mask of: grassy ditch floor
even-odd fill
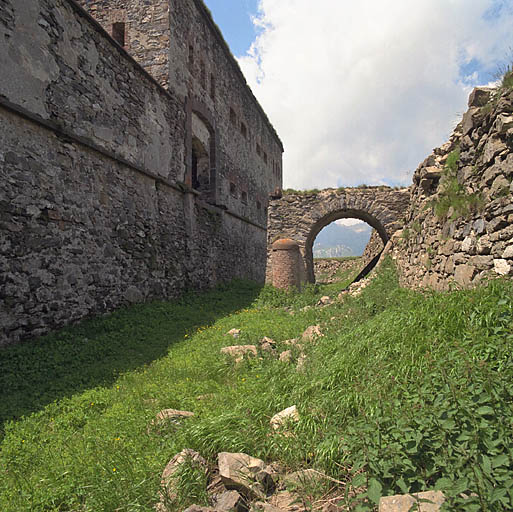
[[[244,452],[291,469],[314,468],[339,482],[323,488],[298,490],[303,502],[314,511],[331,495],[354,510],[374,510],[380,496],[441,488],[448,497],[447,510],[511,510],[513,506],[513,287],[511,281],[496,281],[481,289],[440,294],[414,292],[398,288],[394,269],[388,262],[361,295],[324,307],[303,308],[315,304],[320,295],[336,295],[336,285],[308,289],[302,294],[289,294],[240,282],[207,293],[190,295],[175,303],[156,303],[127,309],[0,352],[1,425],[0,438],[0,510],[4,512],[109,511],[151,511],[159,497],[160,474],[171,457],[186,447],[198,451],[214,465],[218,451]],[[297,371],[295,361],[285,363],[266,355],[235,365],[220,355],[220,348],[233,344],[256,344],[264,336],[270,336],[282,350],[291,348],[281,342],[297,337],[311,324],[321,324],[324,336],[304,347],[306,362],[303,371]],[[179,477],[183,491],[176,504],[177,512],[192,503],[204,504],[206,497],[199,476],[192,471]],[[195,416],[158,434],[147,430],[152,419],[164,408],[193,411]],[[275,413],[295,404],[301,417],[289,436],[270,434],[269,420]],[[225,335],[233,327],[243,331],[237,341]]]

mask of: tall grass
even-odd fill
[[[179,302],[136,307],[97,321],[63,331],[70,340],[86,337],[94,348],[86,359],[101,361],[105,344],[115,343],[116,364],[99,379],[92,363],[71,373],[83,382],[66,393],[42,364],[41,374],[36,369],[46,343],[55,358],[61,333],[24,346],[34,348],[33,359],[28,348],[9,349],[0,353],[5,369],[21,362],[18,351],[24,354],[23,365],[34,369],[22,375],[29,382],[16,384],[15,369],[11,369],[10,386],[2,399],[10,411],[0,448],[0,511],[115,511],[151,510],[158,498],[160,474],[170,458],[184,448],[194,448],[213,465],[219,451],[241,451],[270,461],[277,461],[290,470],[311,466],[348,485],[335,489],[342,501],[363,510],[373,510],[381,494],[440,488],[448,495],[450,510],[504,510],[513,505],[511,424],[513,391],[511,350],[513,319],[513,288],[510,281],[496,281],[481,289],[440,294],[399,289],[393,267],[388,263],[361,295],[327,307],[304,309],[304,305],[314,305],[322,294],[336,292],[334,285],[309,287],[303,294],[291,293],[239,284]],[[220,356],[219,348],[231,344],[257,344],[261,337],[270,336],[278,343],[278,350],[291,349],[282,342],[299,335],[309,324],[322,324],[324,337],[305,346],[306,362],[303,372],[265,353],[237,366]],[[180,426],[170,425],[157,435],[146,430],[151,420],[163,407],[194,411],[195,415]],[[301,417],[291,436],[270,435],[269,418],[290,405],[297,405]],[[153,334],[162,341],[136,365],[132,354],[124,364],[123,348],[150,345]],[[29,409],[19,405],[31,382],[55,391],[42,401],[31,398]],[[233,327],[243,329],[237,341],[224,334]],[[184,490],[194,487],[197,475],[189,482],[183,481]],[[183,508],[194,500],[180,496]],[[461,493],[478,495],[463,502]],[[200,303],[205,322],[198,321]],[[352,498],[356,488],[364,493]],[[73,343],[64,346],[72,353]]]

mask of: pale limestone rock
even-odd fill
[[[513,258],[513,245],[511,245],[506,248],[503,253],[502,258],[509,259]]]
[[[234,328],[232,329],[226,333],[226,334],[231,336],[235,338],[237,338],[239,337],[241,333],[241,329],[238,329]]]
[[[511,273],[512,267],[511,263],[504,259],[495,259],[494,262],[494,268],[495,272],[499,275],[508,275]]]
[[[222,452],[218,454],[218,464],[221,480],[227,490],[235,490],[249,498],[265,499],[267,490],[272,488],[274,483],[270,474],[264,461],[250,456],[243,453],[234,453]]]
[[[301,353],[298,358],[296,369],[299,373],[300,372],[304,371],[306,362],[306,355],[303,353]]]
[[[321,333],[320,325],[316,325],[314,326],[310,326],[304,331],[302,335],[302,339],[305,341],[313,341],[317,338],[323,336],[322,331]]]
[[[170,460],[162,474],[161,481],[161,487],[166,491],[167,499],[172,500],[176,499],[177,495],[173,480],[174,475],[181,465],[188,461],[190,461],[202,469],[203,469],[206,474],[208,471],[208,466],[206,460],[197,452],[191,449],[184,449]],[[164,500],[164,496],[162,496],[162,501]]]
[[[292,352],[291,350],[287,350],[280,353],[279,360],[283,362],[290,362],[292,359]]]
[[[460,249],[462,252],[471,253],[475,246],[475,239],[470,236],[466,236],[461,245]]]
[[[328,305],[332,302],[330,297],[328,296],[322,296],[317,303],[317,305]]]
[[[417,502],[419,512],[438,512],[445,501],[445,495],[440,491],[427,491],[410,495],[398,495],[386,497],[381,497],[379,505],[379,512],[409,512]],[[417,500],[428,500],[432,503],[420,502]]]
[[[233,358],[236,363],[241,362],[244,358],[246,356],[250,357],[258,355],[257,349],[255,345],[238,345],[221,348],[221,354],[227,355]]]
[[[470,285],[476,273],[476,268],[471,265],[462,264],[464,265],[458,265],[455,269],[454,277],[456,282],[462,286],[466,287]]]
[[[290,423],[299,421],[299,414],[295,405],[294,405],[274,415],[270,420],[270,424],[273,430],[278,430]]]

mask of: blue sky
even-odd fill
[[[204,0],[207,7],[211,10],[214,20],[221,30],[234,55],[238,57],[245,54],[256,37],[256,30],[251,20],[251,16],[256,15],[257,11],[257,0]]]
[[[497,71],[513,61],[513,0],[366,0],[362,2],[329,0],[204,0],[238,61],[248,82],[283,142],[285,150],[283,163],[285,188],[321,188],[367,184],[409,185],[416,167],[430,154],[433,148],[444,143],[465,110],[468,96],[474,86],[491,83]],[[258,16],[260,28],[256,29],[251,19]],[[253,42],[252,53],[246,53]]]

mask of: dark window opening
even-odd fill
[[[256,149],[257,155],[261,156],[261,148],[259,144],[257,142],[256,147]]]
[[[268,160],[267,158],[267,154],[264,150],[263,154],[263,158],[265,163],[267,164]]]
[[[210,97],[213,99],[215,99],[216,88],[215,77],[213,74],[211,74],[210,79]]]
[[[124,47],[125,45],[125,23],[123,22],[117,22],[112,24],[112,38],[120,45]]]
[[[247,192],[243,191],[242,191],[241,195],[241,199],[243,203],[247,203]]]
[[[257,210],[261,210],[261,205],[260,201],[257,200],[256,202],[256,206]]]
[[[194,64],[194,50],[192,45],[189,45],[189,55],[188,62],[190,70],[192,71]]]
[[[230,182],[230,194],[235,197],[236,197],[236,187],[234,183],[232,182]]]
[[[210,187],[210,158],[208,153],[201,141],[195,137],[193,137],[192,144],[192,171],[191,180],[193,189],[200,191],[208,191]]]
[[[247,138],[247,130],[246,125],[242,122],[241,121],[240,131],[244,138]]]
[[[230,121],[235,127],[237,123],[236,120],[236,114],[233,108],[230,107]]]
[[[205,90],[206,86],[206,73],[205,64],[203,60],[200,63],[200,83],[203,89],[204,88]]]

